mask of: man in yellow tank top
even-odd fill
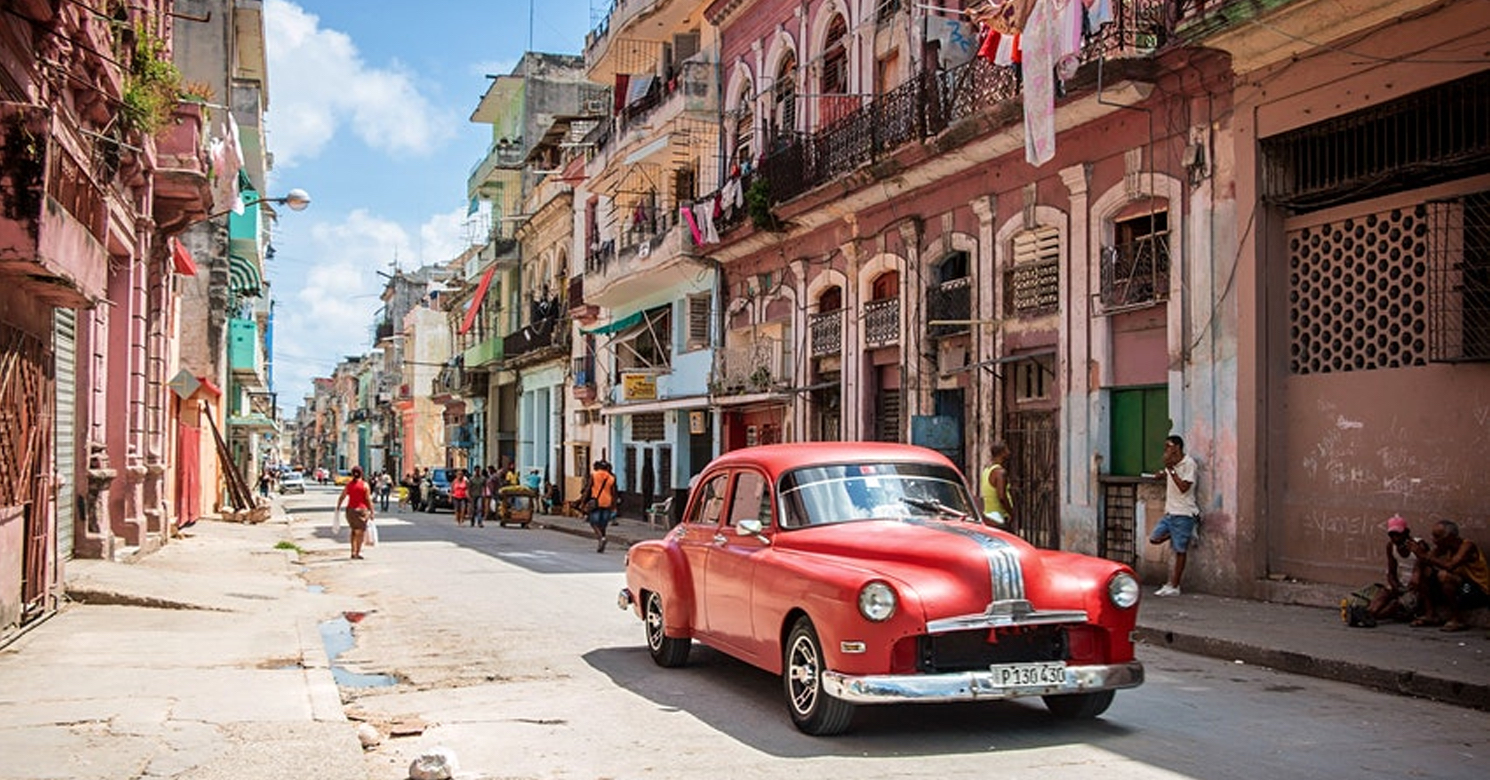
[[[994,441],[991,453],[992,463],[980,473],[980,492],[982,497],[984,515],[987,521],[1000,526],[1009,527],[1012,523],[1012,503],[1009,497],[1007,475],[1005,464],[1010,454],[1009,447],[1002,441]]]

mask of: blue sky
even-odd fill
[[[272,197],[295,187],[308,191],[314,203],[304,212],[281,210],[273,242],[276,252],[267,269],[275,302],[274,388],[285,415],[301,405],[315,376],[328,376],[341,358],[368,352],[383,279],[395,261],[406,270],[451,259],[467,245],[465,184],[469,171],[484,155],[490,139],[490,126],[471,123],[468,118],[488,86],[487,74],[507,74],[526,50],[580,54],[586,34],[609,6],[611,0],[531,0],[475,0],[266,0],[264,7],[269,71],[268,145],[276,160],[267,189]]]

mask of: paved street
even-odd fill
[[[1138,690],[1120,693],[1110,712],[1099,722],[1074,724],[1053,720],[1039,703],[863,708],[850,735],[831,739],[808,738],[791,727],[775,678],[696,645],[691,665],[678,671],[656,668],[643,648],[641,623],[614,606],[624,558],[618,549],[602,555],[584,538],[537,529],[457,528],[450,514],[396,514],[381,521],[384,542],[363,561],[349,561],[327,527],[331,493],[288,499],[296,539],[306,551],[306,578],[330,594],[352,598],[368,613],[355,627],[356,647],[338,660],[360,673],[394,675],[397,686],[343,689],[349,713],[381,725],[417,721],[427,726],[421,735],[389,740],[369,754],[374,777],[395,777],[422,748],[449,745],[472,776],[514,778],[853,776],[866,778],[986,776],[995,760],[1000,771],[1020,775],[1208,778],[1401,776],[1480,777],[1490,745],[1485,713],[1144,646],[1150,680]]]

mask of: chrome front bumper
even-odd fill
[[[835,698],[854,704],[871,704],[905,702],[924,702],[929,703],[980,700],[999,700],[1031,696],[1081,693],[1137,687],[1145,680],[1142,663],[1135,661],[1127,664],[1067,666],[1063,683],[1032,686],[996,686],[991,672],[966,672],[925,675],[879,675],[853,676],[824,671],[821,678],[824,691]]]

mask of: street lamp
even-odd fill
[[[293,211],[301,211],[307,208],[311,203],[311,199],[308,193],[302,189],[296,188],[290,190],[285,196],[273,198],[258,197],[243,204],[245,208],[267,203],[278,204],[283,204]],[[234,210],[230,207],[210,214],[204,219],[211,219],[223,216]]]

